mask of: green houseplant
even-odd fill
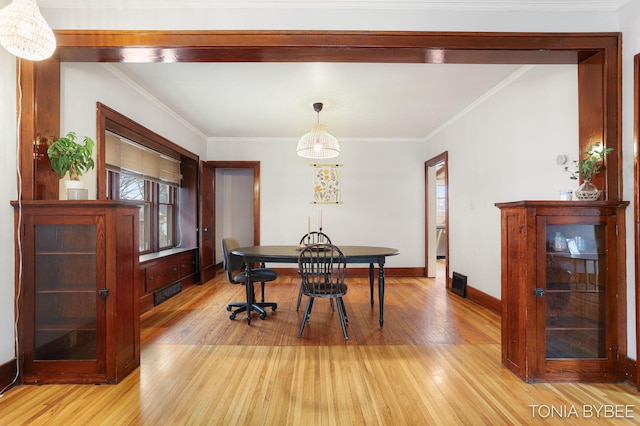
[[[600,173],[604,165],[604,158],[615,149],[611,148],[604,148],[602,142],[598,142],[590,145],[588,149],[584,152],[585,156],[581,161],[573,160],[575,171],[570,170],[569,166],[565,166],[565,171],[570,172],[570,179],[577,180],[582,177],[583,182],[575,193],[577,198],[581,200],[597,200],[600,195],[600,191],[591,181],[594,176]]]
[[[62,137],[51,144],[47,151],[52,169],[59,175],[61,179],[68,173],[70,179],[65,181],[67,199],[72,200],[81,200],[88,199],[88,192],[79,178],[85,172],[94,168],[95,166],[92,156],[93,148],[95,144],[91,138],[85,136],[82,144],[77,142],[77,137],[75,132],[68,132],[66,136]]]
[[[91,138],[84,136],[83,144],[77,143],[77,137],[75,132],[68,132],[66,136],[62,137],[51,144],[47,152],[52,168],[62,179],[68,171],[70,180],[79,180],[79,176],[95,167],[92,155],[93,148],[95,144]]]

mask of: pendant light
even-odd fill
[[[43,60],[51,57],[56,47],[56,40],[53,32],[41,14],[35,0],[14,0],[9,4],[0,10],[0,45],[14,55],[24,59],[35,61]]]
[[[317,102],[312,105],[318,115],[317,124],[313,126],[310,132],[302,136],[299,141],[297,147],[297,154],[302,157],[315,159],[330,158],[338,156],[340,152],[339,144],[336,138],[327,132],[326,126],[319,123],[319,114],[323,107],[323,103]]]

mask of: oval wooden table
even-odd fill
[[[378,266],[379,323],[382,328],[384,321],[384,266],[386,257],[400,254],[397,249],[385,247],[367,246],[346,246],[338,246],[345,256],[347,263],[360,264],[369,264],[370,294],[370,301],[372,308],[374,304],[375,263]],[[244,257],[247,278],[246,285],[247,300],[248,306],[254,299],[254,293],[250,273],[251,265],[255,263],[298,263],[298,258],[300,251],[300,247],[295,245],[261,245],[257,246],[241,247],[231,253]],[[251,309],[247,309],[247,321],[250,325],[251,317]]]

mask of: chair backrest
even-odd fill
[[[223,267],[227,273],[228,280],[232,283],[237,283],[233,278],[233,272],[237,271],[243,268],[243,258],[232,253],[233,250],[240,247],[239,241],[232,237],[222,238],[223,263]]]
[[[300,244],[308,245],[321,243],[326,244],[332,244],[331,240],[325,233],[318,231],[311,231],[303,236],[300,240]]]
[[[298,260],[299,270],[302,277],[302,288],[304,293],[316,297],[334,297],[345,293],[346,289],[344,284],[346,271],[346,260],[344,254],[337,246],[329,244],[315,244],[306,247],[300,251]]]

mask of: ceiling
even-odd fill
[[[205,137],[226,139],[233,138],[296,138],[309,131],[319,117],[313,109],[313,102],[323,102],[324,106],[319,119],[337,139],[422,140],[522,67],[518,65],[397,64],[337,63],[201,63],[109,64],[117,74],[138,86],[195,128]]]

